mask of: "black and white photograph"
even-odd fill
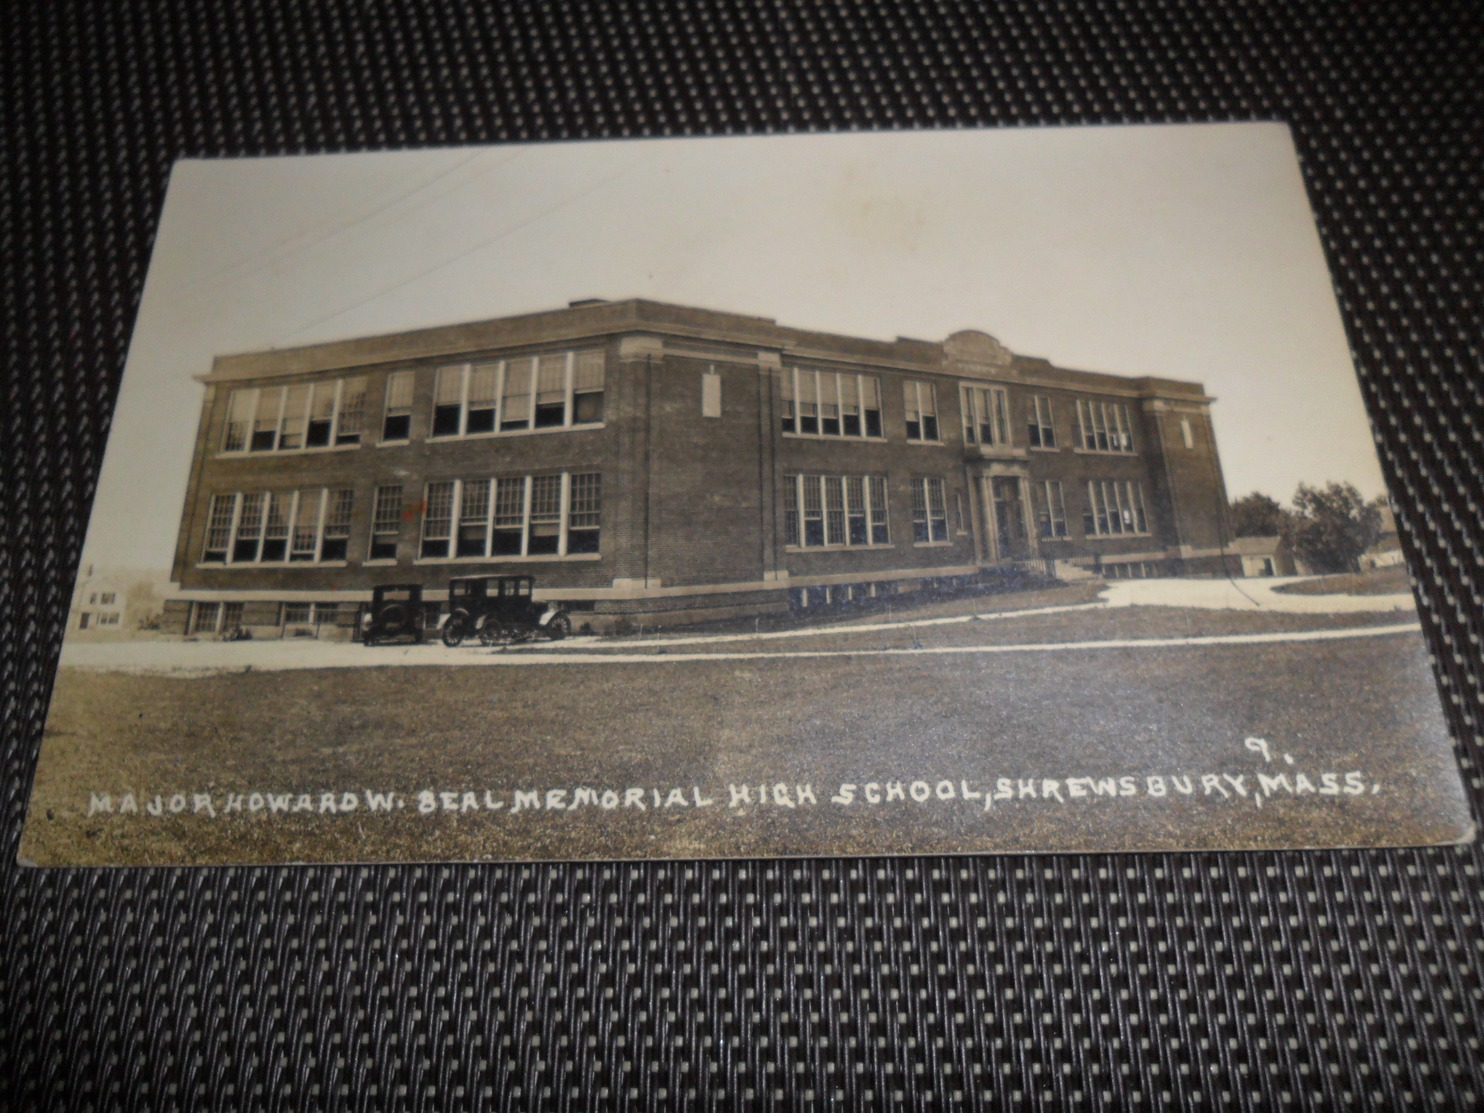
[[[1474,833],[1406,567],[1408,510],[1389,499],[1291,137],[1278,123],[612,141],[179,162],[172,175],[99,478],[22,839],[21,863],[37,866],[710,858],[1409,846],[1464,842]]]

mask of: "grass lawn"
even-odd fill
[[[1316,595],[1321,594],[1353,594],[1364,595],[1410,593],[1412,588],[1406,567],[1398,565],[1356,573],[1326,575],[1277,587],[1275,592]]]
[[[620,638],[632,638],[658,634],[670,636],[699,636],[750,631],[761,633],[786,632],[802,628],[815,628],[955,616],[973,612],[1006,613],[1038,608],[1095,602],[1107,583],[1090,578],[1080,582],[1036,585],[1020,590],[1007,585],[938,592],[918,592],[861,599],[836,606],[819,606],[807,610],[764,615],[748,619],[728,619],[681,626],[648,626]]]
[[[953,612],[866,617],[822,632],[799,635],[786,640],[741,638],[711,645],[666,645],[664,638],[621,640],[584,647],[583,652],[631,655],[653,642],[657,654],[712,650],[738,653],[843,650],[864,651],[893,648],[1075,643],[1092,641],[1156,639],[1340,629],[1392,624],[1414,619],[1414,615],[1387,611],[1347,614],[1284,614],[1268,612],[1165,607],[1091,608],[1037,615],[1005,617],[987,614],[978,619],[972,615],[973,604]],[[514,649],[513,655],[550,652],[550,644],[533,644]],[[965,617],[960,623],[926,623],[946,617]],[[882,630],[869,627],[883,622],[897,626]]]
[[[529,666],[381,667],[167,677],[62,669],[57,684],[21,851],[41,864],[636,858],[1400,844],[1460,838],[1467,816],[1433,682],[1415,634],[1328,643],[912,657]],[[218,813],[88,814],[90,791],[137,798],[206,795]],[[307,795],[308,811],[226,811],[228,795]],[[1047,629],[1005,631],[1005,639],[1035,640],[1103,616],[1095,612],[1038,618]],[[1130,794],[1075,794],[1070,780],[1125,777]],[[1259,772],[1303,782],[1254,802]],[[1320,788],[1352,771],[1364,794],[1324,794]],[[321,814],[322,795],[359,797],[356,810]],[[1151,628],[1179,630],[1195,620],[1148,610]],[[598,796],[632,789],[642,804],[603,809]],[[397,809],[366,811],[367,790],[402,798]],[[1001,801],[965,798],[1005,779],[1014,796]],[[542,807],[512,812],[515,791],[534,792]],[[1250,735],[1272,743],[1268,758],[1243,747]],[[941,626],[931,639],[959,640],[963,626]],[[595,802],[567,810],[579,788],[591,789]],[[750,801],[732,804],[728,786],[746,784]],[[831,802],[843,784],[855,785],[852,804]],[[434,812],[418,813],[419,792],[434,793]],[[864,802],[868,783],[884,801]]]

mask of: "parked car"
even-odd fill
[[[372,646],[383,640],[409,640],[414,643],[422,643],[425,637],[426,619],[421,584],[390,584],[374,586],[371,604],[362,615],[361,636],[366,646]]]
[[[557,604],[536,601],[533,596],[535,579],[529,576],[483,576],[453,579],[449,583],[449,615],[442,627],[442,640],[447,647],[456,647],[473,635],[486,645],[524,641],[543,635],[552,640],[560,640],[570,634],[572,626],[569,614]]]

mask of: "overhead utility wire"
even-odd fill
[[[607,186],[637,169],[645,160],[638,160],[629,166],[597,182],[576,194],[489,237],[442,261],[301,326],[279,340],[281,344],[299,336],[316,327],[357,309],[453,264],[529,226],[550,216]]]

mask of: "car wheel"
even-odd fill
[[[545,628],[548,638],[554,641],[562,640],[571,634],[572,625],[569,615],[565,612],[558,612],[548,623]]]
[[[442,628],[442,641],[446,647],[453,648],[460,646],[466,636],[462,618],[450,618]]]

